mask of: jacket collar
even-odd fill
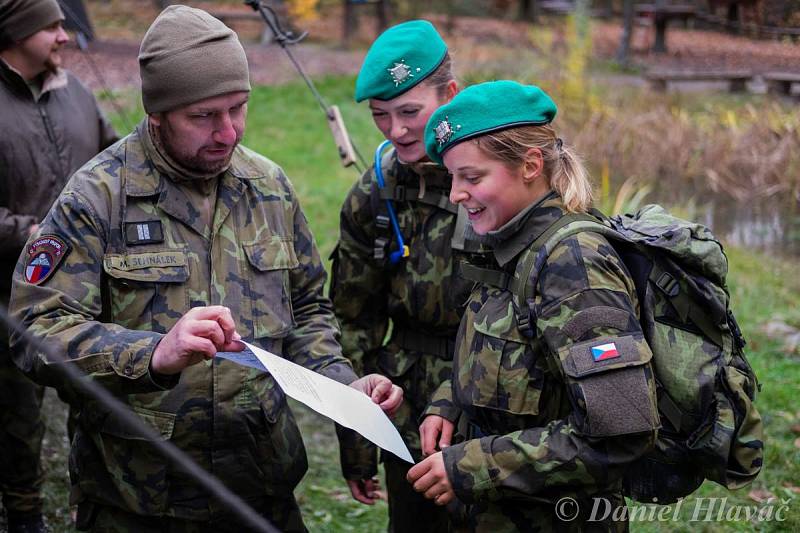
[[[37,95],[32,91],[29,85],[18,70],[0,58],[0,79],[20,97],[26,98],[30,98],[34,101],[40,100],[46,93],[66,87],[68,83],[68,76],[64,69],[59,68],[54,72],[45,72],[41,88]]]
[[[127,143],[125,189],[127,196],[136,197],[159,196],[158,207],[167,213],[190,227],[198,233],[207,237],[204,225],[197,215],[195,209],[182,189],[188,182],[180,184],[155,166],[146,140],[142,137],[148,134],[146,117],[129,137]],[[239,199],[243,196],[247,188],[247,165],[238,161],[242,156],[242,148],[238,145],[232,158],[232,163],[228,170],[221,174],[217,190],[217,201],[211,231],[216,232]]]
[[[501,268],[510,262],[533,243],[548,227],[562,216],[565,212],[561,198],[557,193],[551,191],[519,213],[502,227],[497,230],[488,233],[488,239],[493,247],[493,254]]]

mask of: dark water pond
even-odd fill
[[[704,195],[699,197],[709,198],[703,204],[696,201],[697,195],[681,199],[675,197],[674,192],[667,199],[664,194],[650,195],[646,202],[656,202],[675,209],[677,214],[688,217],[707,226],[726,245],[734,246],[772,253],[779,256],[800,257],[800,201],[785,197],[758,198],[748,201],[737,201],[727,197]]]

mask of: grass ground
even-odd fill
[[[678,521],[672,522],[643,521],[632,523],[633,531],[800,531],[800,410],[795,403],[800,383],[800,357],[787,352],[781,340],[768,338],[761,326],[776,318],[797,326],[800,319],[796,301],[800,293],[800,280],[795,261],[742,249],[729,249],[732,304],[748,342],[748,356],[763,386],[757,403],[767,431],[765,467],[753,486],[733,493],[709,484],[682,505]],[[252,94],[245,144],[280,163],[294,183],[323,255],[327,257],[335,243],[340,203],[357,175],[350,169],[341,168],[322,113],[303,86],[294,84],[280,87],[257,87]],[[382,503],[370,508],[352,501],[339,472],[337,445],[331,424],[301,407],[297,409],[307,448],[311,468],[297,491],[309,529],[321,532],[375,532],[385,530],[386,505]],[[66,441],[64,435],[64,413],[58,402],[48,397],[46,456],[48,467],[46,491],[48,519],[55,531],[70,531],[66,492]],[[327,78],[318,81],[319,90],[332,102],[339,103],[352,135],[367,158],[380,139],[365,106],[351,104],[352,78]],[[771,507],[770,521],[745,520],[743,506],[760,512],[763,519]],[[715,521],[717,509],[723,504],[730,517],[736,518],[728,509],[740,509],[738,519]],[[711,501],[715,506],[711,521],[703,521]],[[699,504],[702,512],[692,520],[692,515]],[[127,123],[135,123],[133,111]],[[765,500],[774,496],[772,507]],[[698,500],[723,497],[727,500]],[[672,510],[660,516],[674,516]]]

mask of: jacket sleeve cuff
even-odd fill
[[[150,332],[136,331],[127,331],[122,335],[126,338],[119,344],[125,347],[111,361],[111,365],[115,373],[123,379],[121,388],[124,394],[154,392],[170,389],[177,385],[180,378],[180,373],[172,375],[158,374],[152,371],[151,366],[152,357],[156,347],[163,337],[163,335]]]
[[[445,448],[442,452],[446,473],[456,495],[464,504],[471,504],[481,500],[499,500],[499,493],[495,487],[487,464],[484,458],[494,437],[484,437],[480,439],[474,439]]]
[[[347,385],[358,379],[358,377],[349,364],[343,363],[335,363],[325,367],[319,372],[323,375],[340,383]]]
[[[369,479],[378,474],[378,460],[377,447],[356,432],[336,423],[336,431],[339,442],[340,462],[344,478],[350,480],[356,480]]]

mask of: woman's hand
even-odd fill
[[[403,391],[401,387],[393,384],[387,377],[377,374],[369,374],[351,383],[350,387],[354,388],[371,397],[372,401],[380,406],[383,411],[390,417],[395,413],[402,403],[403,397]]]
[[[444,506],[454,500],[456,496],[447,476],[444,464],[442,452],[437,452],[416,465],[409,470],[407,476],[407,480],[412,484],[415,491],[422,493],[427,498],[433,500],[436,505]]]
[[[451,443],[455,425],[450,421],[438,415],[430,415],[425,418],[420,426],[421,446],[423,455],[427,457],[449,446]]]

